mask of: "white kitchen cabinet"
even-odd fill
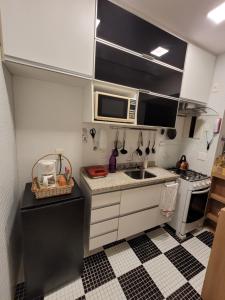
[[[119,204],[117,205],[109,206],[102,208],[96,209],[91,211],[91,224],[92,224],[103,221],[114,218],[119,216],[120,205]]]
[[[192,44],[188,44],[185,61],[184,71],[183,76],[180,97],[183,98],[202,102],[207,104],[211,88],[214,72],[215,63],[216,57],[212,54]]]
[[[93,238],[90,239],[89,244],[89,248],[90,252],[92,250],[100,247],[113,242],[117,240],[117,231],[113,231],[115,232],[110,232],[110,233]]]
[[[163,216],[160,211],[159,207],[157,205],[157,207],[130,214],[119,218],[118,236],[118,240],[122,239],[141,232],[145,230],[149,229],[162,224],[169,221],[170,219]]]
[[[121,193],[120,191],[115,191],[117,192],[113,192],[96,195],[92,196],[91,206],[93,206],[90,208],[94,209],[112,205],[119,204],[120,203]]]
[[[3,0],[1,4],[1,14],[3,43],[4,57],[6,61],[22,62],[40,67],[63,71],[87,77],[92,77],[93,73],[94,43],[95,21],[95,0],[85,0],[79,1],[69,0],[65,1],[61,0],[22,0],[18,1],[14,0]]]
[[[92,195],[90,190],[84,180],[84,178],[81,178],[82,187],[88,206],[87,211],[88,217],[87,242],[85,246],[89,251],[105,245],[112,242],[125,238],[170,221],[172,219],[163,216],[159,207],[162,195],[162,191],[164,186],[162,183],[124,190],[116,191],[94,195]]]
[[[110,219],[110,220],[94,224],[90,226],[90,238],[91,238],[105,234],[113,231],[117,231],[118,227],[118,218],[113,218],[115,219]]]
[[[161,197],[162,184],[156,184],[158,185],[154,185],[138,188],[122,191],[121,195],[120,214],[121,215],[133,212],[144,209],[149,208],[156,205],[159,205]]]

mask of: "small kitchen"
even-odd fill
[[[3,270],[0,280],[0,299],[9,300],[41,299],[49,300],[66,299],[194,299],[213,300],[222,299],[223,291],[219,288],[223,265],[217,266],[218,255],[222,253],[225,198],[225,136],[224,108],[225,86],[223,80],[225,72],[225,46],[199,39],[186,30],[187,16],[182,22],[176,17],[172,23],[175,6],[182,7],[172,0],[170,7],[160,0],[161,6],[154,1],[98,0],[71,1],[53,3],[49,0],[38,3],[26,0],[20,2],[3,0],[0,6],[1,14],[1,67],[0,134],[1,156],[0,165],[3,170],[0,189],[0,207],[1,215],[0,236],[2,247],[0,260]],[[202,35],[205,28],[219,39],[219,27],[223,28],[224,22],[216,26],[210,18],[210,11],[216,7],[212,4],[198,4],[193,19],[202,21]],[[212,292],[218,288],[218,299]],[[217,272],[218,280],[212,280]],[[163,13],[167,8],[168,16]]]

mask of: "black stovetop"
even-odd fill
[[[182,179],[193,182],[193,181],[197,181],[206,179],[209,177],[205,174],[203,174],[190,169],[186,170],[182,170],[177,168],[171,168],[168,170],[179,175]]]

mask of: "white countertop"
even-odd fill
[[[138,187],[155,184],[169,181],[176,180],[179,176],[168,171],[162,168],[156,167],[151,167],[145,170],[152,173],[157,176],[153,178],[139,179],[134,179],[125,174],[124,171],[118,171],[115,173],[109,173],[107,177],[102,178],[94,179],[88,177],[84,170],[82,170],[81,175],[82,179],[86,182],[92,194],[98,194],[112,191],[121,190]]]

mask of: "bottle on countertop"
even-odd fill
[[[109,160],[109,172],[111,173],[115,173],[116,171],[116,163],[117,165],[116,156],[117,156],[116,153],[115,148],[112,152],[112,153]]]

